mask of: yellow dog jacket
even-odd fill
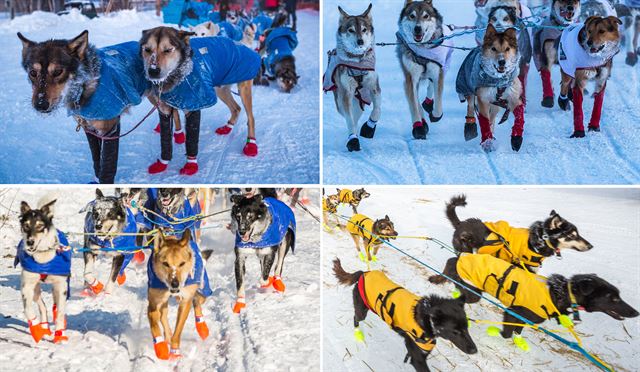
[[[340,203],[350,204],[353,200],[354,202],[352,190],[346,189],[341,189],[338,195]]]
[[[337,207],[335,206],[330,206],[328,202],[328,198],[324,197],[322,200],[322,205],[323,211],[327,211],[332,213],[336,213],[337,209]]]
[[[368,217],[362,214],[356,214],[352,216],[347,224],[347,229],[350,233],[354,235],[358,235],[370,241],[370,244],[379,244],[382,242],[380,240],[372,237],[373,227],[374,221]]]
[[[485,239],[488,244],[478,249],[477,254],[488,254],[516,265],[528,265],[532,267],[539,267],[542,263],[545,257],[531,250],[528,245],[529,233],[529,229],[512,227],[505,221],[498,221],[496,222],[484,222],[485,226],[493,232]]]
[[[414,311],[420,297],[414,294],[392,281],[381,271],[370,271],[365,273],[359,278],[358,285],[359,293],[366,306],[375,313],[393,329],[402,331],[412,339],[418,347],[429,353],[436,345],[436,340],[432,338],[426,338],[424,331],[415,320]]]
[[[497,258],[486,254],[469,254],[463,253],[458,258],[456,267],[458,275],[467,283],[478,288],[494,297],[507,307],[518,306],[525,307],[539,316],[546,319],[557,317],[560,313],[552,301],[547,285],[547,279]]]

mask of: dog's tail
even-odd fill
[[[447,217],[454,227],[457,227],[461,222],[456,213],[455,209],[459,206],[463,207],[467,205],[466,200],[466,196],[463,194],[452,197],[450,201],[446,205],[446,215]]]
[[[213,253],[213,249],[207,249],[209,250],[205,250],[201,251],[201,254],[204,260],[207,261],[212,254]]]
[[[351,285],[355,284],[363,273],[362,271],[358,271],[354,273],[349,273],[344,270],[339,259],[337,257],[333,262],[333,268],[334,274],[338,280],[339,283],[343,285]]]

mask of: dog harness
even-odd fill
[[[273,77],[275,73],[274,69],[276,64],[286,57],[291,57],[298,44],[297,33],[288,27],[278,27],[270,31],[265,41],[266,56],[264,59],[264,67],[266,75]]]
[[[531,250],[528,243],[529,239],[529,229],[512,227],[505,221],[498,221],[496,222],[484,222],[485,226],[492,232],[485,241],[486,244],[477,251],[478,254],[488,254],[515,265],[525,265],[533,267],[540,267],[545,257]]]
[[[458,275],[467,283],[489,294],[497,299],[508,308],[518,306],[526,308],[542,318],[549,319],[560,315],[550,296],[546,278],[529,272],[517,266],[487,254],[471,254],[463,253],[458,257],[456,268]]]
[[[180,232],[175,234],[176,237],[180,238],[185,230],[189,229],[191,232],[192,240],[195,239],[195,231],[201,227],[201,220],[197,219],[189,219],[192,217],[197,216],[201,212],[199,203],[192,207],[189,200],[185,199],[182,207],[176,214],[170,215],[164,213],[157,210],[154,212],[159,215],[147,215],[147,218],[153,221],[147,223],[147,228],[160,227],[171,231]],[[177,221],[186,220],[183,222],[177,222]],[[156,203],[153,204],[157,207]]]
[[[213,293],[210,287],[209,281],[206,269],[204,266],[204,261],[197,244],[195,241],[191,240],[189,243],[194,257],[194,264],[192,269],[183,286],[188,286],[194,284],[198,284],[198,293],[206,297],[211,296]],[[155,252],[154,248],[148,261],[147,269],[148,277],[148,287],[156,289],[168,289],[167,285],[159,279],[153,268],[153,260]]]
[[[374,221],[368,217],[362,214],[354,214],[350,219],[347,224],[346,228],[351,234],[360,236],[364,239],[369,240],[371,245],[379,244],[383,243],[377,238],[373,238],[372,234],[373,230]]]
[[[562,31],[563,30],[554,27],[561,26],[551,17],[546,19],[540,24],[547,27],[536,27],[533,31],[533,58],[537,71],[541,69],[546,58],[544,50],[544,42],[552,40],[557,49]]]
[[[173,107],[182,110],[193,111],[216,105],[217,97],[213,88],[251,80],[257,76],[260,66],[260,57],[256,52],[225,37],[203,37],[190,39],[190,45],[193,52],[192,61],[193,65],[192,70],[180,83],[171,90],[166,92],[161,92],[161,100]],[[159,90],[158,85],[153,88]]]
[[[125,250],[132,250],[136,245],[136,235],[116,235],[110,238],[102,238],[95,235],[89,235],[89,242],[103,248],[115,249],[122,248]],[[126,223],[122,233],[129,234],[135,234],[138,232],[137,221],[136,217],[133,213],[130,208],[126,208],[127,212],[126,219]],[[95,221],[88,213],[85,219],[85,232],[91,234],[95,234]],[[121,268],[118,275],[124,274],[124,271],[133,258],[134,253],[133,251],[129,253],[119,252],[125,257]]]
[[[361,109],[364,110],[365,106],[371,104],[373,93],[370,88],[366,88],[362,85],[363,79],[370,71],[375,71],[375,63],[376,61],[374,49],[367,50],[364,55],[359,57],[350,57],[342,50],[333,49],[328,52],[328,63],[327,68],[323,76],[323,92],[334,91],[337,89],[335,77],[338,67],[342,67],[346,69],[347,74],[355,80],[357,84],[355,92],[355,97],[358,101]]]
[[[260,236],[258,241],[253,241],[243,242],[239,233],[236,233],[236,240],[235,244],[236,248],[246,248],[257,249],[268,248],[280,244],[284,239],[288,231],[292,231],[293,238],[292,248],[295,244],[296,221],[293,211],[284,203],[274,198],[268,197],[262,201],[267,206],[269,214],[271,215],[271,222],[264,233]]]
[[[431,352],[436,345],[436,338],[428,338],[425,334],[425,330],[415,321],[415,308],[420,298],[414,294],[392,281],[381,271],[370,271],[362,274],[358,281],[358,288],[360,296],[367,307],[377,315],[394,330],[399,330],[411,338],[418,347],[426,352]]]
[[[396,36],[398,41],[411,52],[414,62],[422,65],[425,70],[428,63],[435,63],[443,69],[443,73],[446,73],[450,65],[450,62],[453,51],[452,45],[454,47],[453,39],[446,39],[440,42],[439,44],[417,43],[411,40],[407,41],[401,33],[397,31]],[[447,36],[451,33],[447,27],[443,27],[443,36]]]
[[[100,72],[97,87],[94,93],[88,98],[87,102],[81,105],[80,101],[82,90],[78,89],[77,97],[72,97],[73,106],[67,110],[69,116],[76,116],[89,120],[107,120],[115,118],[122,114],[128,107],[140,104],[145,93],[150,87],[150,82],[145,78],[143,61],[140,55],[140,46],[138,42],[128,42],[96,50],[97,58],[100,64]]]
[[[596,68],[604,65],[618,53],[619,48],[615,48],[610,55],[596,57],[588,54],[580,44],[578,40],[580,31],[584,28],[584,23],[578,23],[570,26],[562,32],[558,49],[558,58],[562,71],[575,79],[575,70]]]
[[[477,47],[470,52],[464,60],[458,72],[456,80],[456,91],[463,103],[466,96],[475,95],[478,88],[483,87],[494,87],[498,89],[495,101],[491,103],[498,105],[504,105],[500,98],[508,86],[511,86],[518,73],[518,69],[514,68],[509,74],[499,77],[495,77],[489,74],[483,69],[481,60],[482,58],[482,51],[481,47]]]

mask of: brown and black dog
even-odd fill
[[[210,333],[203,318],[202,305],[205,301],[207,296],[211,294],[203,258],[197,247],[191,240],[191,232],[187,228],[180,240],[174,237],[165,237],[161,231],[157,235],[154,249],[148,263],[149,286],[148,291],[148,318],[153,339],[155,353],[158,358],[163,360],[180,358],[180,344],[181,334],[190,311],[193,304],[197,332],[204,341]],[[168,322],[168,303],[171,296],[178,298],[179,305],[176,323],[173,334]]]
[[[595,81],[594,102],[592,114],[588,126],[588,131],[600,132],[600,122],[606,84],[611,74],[612,62],[613,57],[619,52],[620,41],[619,26],[623,23],[616,17],[612,16],[606,17],[592,16],[587,19],[584,24],[576,24],[564,30],[560,40],[559,49],[559,61],[562,75],[561,94],[558,99],[558,103],[561,109],[567,111],[571,109],[570,100],[574,103],[573,112],[574,131],[570,138],[581,138],[585,136],[584,126],[583,101],[583,92],[588,81]],[[571,87],[571,95],[569,91]]]

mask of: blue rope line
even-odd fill
[[[536,325],[535,323],[505,307],[501,304],[486,297],[481,293],[476,292],[466,285],[461,283],[446,275],[437,269],[395,246],[395,245],[388,241],[381,238],[377,235],[363,227],[358,227],[380,240],[385,244],[435,272],[452,282],[464,288],[470,292],[489,302],[497,307],[529,325]],[[536,328],[573,349],[579,352],[595,365],[604,371],[611,371],[609,368],[593,358],[589,353],[576,342],[570,341],[552,332],[541,326],[536,326]],[[337,215],[340,218],[347,219],[345,216]]]

